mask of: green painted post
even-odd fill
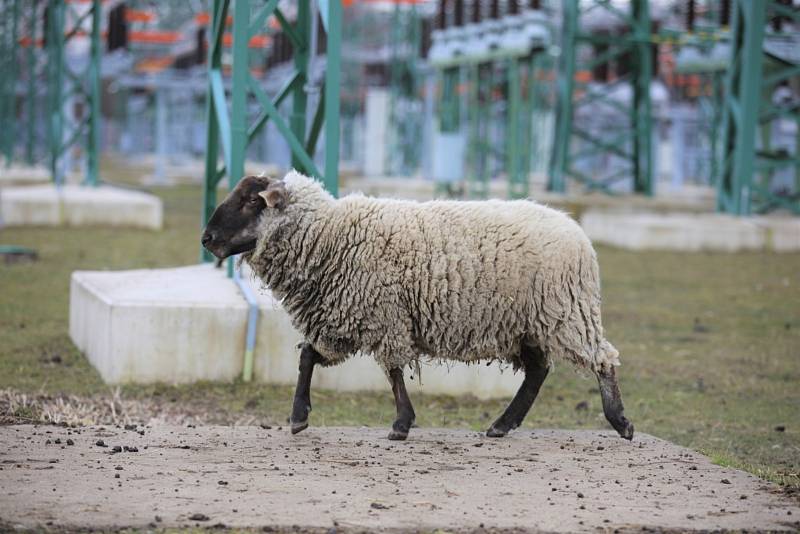
[[[732,7],[732,41],[731,64],[726,75],[726,99],[723,118],[722,148],[723,152],[721,175],[718,184],[718,210],[739,215],[749,215],[751,207],[751,188],[753,175],[756,171],[755,160],[755,139],[761,96],[764,28],[766,20],[764,6],[747,0],[734,0]]]
[[[507,89],[508,98],[507,107],[507,133],[506,137],[507,171],[509,191],[509,198],[520,198],[520,194],[524,196],[521,190],[520,146],[521,140],[520,115],[522,111],[521,106],[520,69],[519,61],[515,58],[510,58],[508,62]]]
[[[292,110],[290,118],[290,127],[296,138],[300,140],[305,139],[307,101],[306,86],[308,82],[308,69],[309,51],[308,46],[310,31],[310,11],[309,0],[298,0],[297,7],[296,23],[294,28],[297,34],[301,36],[301,42],[293,42],[293,55],[295,70],[301,75],[292,96]],[[306,174],[313,174],[312,170],[306,167],[298,154],[293,151],[292,158],[292,166]]]
[[[27,85],[26,98],[27,120],[26,129],[25,160],[28,165],[33,165],[35,156],[34,148],[35,144],[36,102],[37,91],[36,90],[36,45],[37,35],[36,30],[38,19],[38,6],[39,0],[32,0],[28,13],[28,46],[26,51],[27,69]]]
[[[14,156],[14,150],[16,139],[16,126],[17,122],[16,113],[16,84],[18,65],[18,27],[20,7],[19,0],[12,0],[11,11],[11,31],[7,38],[9,42],[5,52],[7,69],[4,75],[7,92],[5,96],[5,124],[3,128],[4,144],[4,150],[7,166],[10,166]]]
[[[636,23],[633,29],[634,73],[634,82],[632,114],[633,142],[633,190],[651,197],[654,191],[653,183],[652,146],[652,113],[650,93],[650,88],[652,76],[652,57],[650,40],[651,28],[648,2],[631,1],[632,17]]]
[[[443,85],[441,102],[440,107],[440,130],[443,132],[454,132],[458,131],[460,124],[460,104],[459,97],[457,93],[460,73],[458,67],[449,67],[444,69],[442,74],[443,78]]]
[[[205,226],[213,213],[217,203],[217,187],[219,180],[217,169],[219,153],[219,125],[215,105],[215,93],[216,87],[212,82],[211,73],[217,72],[221,73],[222,67],[221,58],[223,34],[225,29],[223,22],[227,15],[229,0],[213,0],[211,25],[210,29],[208,61],[209,81],[206,97],[206,140],[205,171],[203,195],[203,207],[201,217],[201,228]],[[213,255],[201,246],[200,249],[201,261],[208,262],[214,261]]]
[[[60,166],[63,140],[63,118],[64,104],[62,98],[64,91],[64,12],[65,6],[63,0],[51,0],[47,6],[48,11],[47,46],[48,88],[48,104],[49,125],[48,134],[50,158],[50,170],[54,181],[58,186],[63,183],[63,170]]]
[[[100,28],[101,4],[100,0],[92,0],[92,25],[90,49],[90,60],[88,68],[88,77],[89,89],[87,94],[89,114],[88,119],[88,130],[86,142],[87,172],[84,183],[91,186],[95,187],[99,184],[98,174],[99,160],[100,128],[101,108],[100,110],[101,88],[100,71],[101,51]]]
[[[340,0],[329,0],[328,5],[328,22],[327,59],[324,101],[325,109],[325,170],[324,183],[329,192],[334,195],[338,195],[340,128],[340,88],[341,66],[340,55],[341,45],[342,9]]]
[[[566,193],[566,179],[569,167],[569,156],[573,115],[573,101],[574,81],[576,69],[576,46],[577,26],[579,10],[578,0],[565,0],[563,8],[562,46],[557,86],[558,95],[556,113],[556,129],[550,168],[548,184],[548,190],[553,192]]]
[[[469,80],[468,107],[470,130],[469,144],[470,148],[468,156],[469,164],[469,172],[468,176],[469,194],[470,198],[483,198],[484,194],[480,177],[481,160],[479,146],[481,142],[481,124],[480,101],[481,87],[480,78],[481,64],[475,64],[470,66],[468,70]]]

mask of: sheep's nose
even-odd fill
[[[201,240],[202,246],[206,246],[212,242],[214,238],[212,233],[211,233],[207,231],[203,233]]]

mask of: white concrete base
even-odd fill
[[[241,374],[244,358],[247,306],[234,282],[226,277],[224,271],[206,265],[168,269],[113,272],[79,271],[72,274],[70,301],[70,337],[108,383],[144,383],[153,382],[186,383],[198,380],[232,380]],[[254,362],[255,380],[273,384],[294,385],[297,377],[299,333],[294,330],[288,316],[268,292],[258,290],[260,311]],[[481,398],[513,396],[523,378],[509,369],[502,372],[497,364],[468,366],[454,363],[448,367],[422,364],[422,388],[418,378],[406,381],[410,390],[436,394],[472,394]],[[339,366],[320,369],[314,375],[314,387],[342,391],[373,390],[388,391],[389,383],[378,365],[370,357],[356,357]]]
[[[13,164],[8,168],[2,163],[0,163],[0,186],[13,186],[37,184],[44,184],[51,181],[50,169],[39,165],[33,166],[26,166]]]
[[[70,226],[93,225],[147,228],[157,230],[163,226],[163,209],[161,200],[156,196],[146,193],[107,186],[87,187],[72,185],[64,185],[60,189],[51,184],[34,186],[3,188],[0,192],[0,217],[6,226]]]
[[[613,213],[597,211],[588,211],[581,217],[581,224],[589,237],[595,242],[633,250],[719,251],[732,252],[749,250],[787,252],[800,250],[800,217],[764,216],[741,217],[719,214],[702,214],[676,213],[666,214],[644,213]]]

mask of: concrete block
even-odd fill
[[[242,373],[248,306],[234,283],[222,271],[206,265],[169,269],[111,272],[79,271],[72,274],[70,301],[70,337],[108,383],[149,383],[154,382],[187,383],[199,380],[232,380]],[[254,360],[254,379],[265,383],[294,385],[297,378],[299,333],[292,327],[290,318],[268,291],[258,289],[259,283],[248,280],[258,294],[260,312]],[[523,377],[495,364],[490,366],[453,363],[449,365],[422,365],[422,386],[417,376],[406,382],[411,391],[439,394],[472,394],[480,398],[505,397],[514,395]],[[314,376],[314,387],[340,391],[372,390],[389,391],[389,383],[382,370],[369,356],[353,358],[340,366],[318,369]]]
[[[161,201],[158,197],[147,193],[107,186],[85,187],[74,185],[65,185],[60,188],[51,184],[25,187],[13,187],[5,188],[0,191],[0,215],[5,225],[12,226],[37,225],[44,226],[72,226],[91,225],[133,227],[152,229],[161,229],[163,222],[163,209]]]
[[[0,186],[13,186],[37,184],[43,184],[51,181],[51,177],[49,169],[43,166],[38,165],[34,166],[27,166],[12,164],[9,168],[0,162]]]
[[[680,213],[619,213],[588,210],[581,218],[581,224],[589,237],[595,242],[633,250],[672,250],[692,252],[699,251],[716,251],[731,252],[757,250],[783,252],[800,250],[800,217],[736,217],[722,214]]]

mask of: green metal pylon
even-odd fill
[[[577,0],[566,0],[563,5],[561,61],[559,72],[556,134],[551,161],[548,190],[565,193],[568,180],[572,179],[592,190],[610,191],[613,184],[626,178],[631,180],[633,192],[653,195],[652,121],[649,89],[652,75],[652,56],[651,29],[648,2],[632,1],[630,14],[606,0],[588,0],[581,3]],[[611,99],[601,90],[588,91],[588,85],[575,81],[576,72],[584,70],[589,71],[614,59],[627,56],[631,59],[630,72],[625,81],[631,83],[633,98],[630,106]],[[599,137],[574,123],[574,109],[593,102],[600,102],[628,116],[621,133],[609,132],[608,139]],[[602,11],[629,29],[628,33],[612,36],[583,33],[580,23],[582,14],[590,11],[595,14]],[[579,171],[575,164],[581,158],[611,153],[630,165],[608,176],[599,176]],[[585,64],[577,65],[577,48],[586,45],[601,45],[602,51]],[[580,138],[589,148],[576,152],[572,148],[573,138]]]
[[[231,107],[229,111],[223,79],[222,43],[231,0],[214,0],[208,60],[209,82],[206,110],[207,116],[207,140],[203,208],[201,224],[205,225],[216,207],[216,189],[220,180],[227,175],[230,190],[243,177],[245,149],[270,119],[290,146],[294,168],[320,179],[331,193],[338,194],[339,120],[339,93],[341,30],[341,0],[320,1],[323,22],[327,29],[327,62],[324,92],[314,116],[310,131],[306,134],[308,62],[311,39],[311,20],[308,0],[298,0],[297,18],[294,24],[289,23],[275,0],[268,0],[253,13],[250,0],[235,0],[233,17],[232,68],[230,90]],[[248,59],[248,42],[271,15],[275,17],[293,45],[295,69],[274,97],[270,98],[250,71]],[[323,120],[325,127],[325,173],[320,172],[313,159]],[[251,95],[261,108],[258,117],[252,124],[247,124],[247,104]],[[290,94],[293,102],[288,123],[277,110]],[[201,260],[212,261],[208,251],[201,250]],[[220,169],[217,161],[222,147],[223,164]]]
[[[101,0],[92,0],[90,6],[81,13],[76,10],[74,5],[63,0],[49,0],[47,7],[47,51],[49,135],[51,173],[56,184],[63,184],[65,170],[63,164],[64,155],[84,138],[84,154],[87,160],[84,185],[98,186],[98,162],[100,106],[100,61],[101,53],[100,32]],[[72,71],[66,61],[65,50],[67,43],[83,32],[85,22],[90,22],[91,29],[88,33],[90,44],[89,60],[85,71],[77,73]],[[73,123],[72,131],[65,132],[65,109],[73,97],[83,98],[82,117]]]
[[[764,136],[760,150],[756,150],[756,133],[760,126],[767,133],[771,122],[782,117],[793,118],[800,126],[800,113],[795,107],[773,103],[771,97],[777,86],[790,78],[800,76],[800,61],[796,52],[790,52],[781,58],[770,54],[770,70],[766,69],[765,40],[772,39],[774,44],[780,44],[780,32],[766,34],[767,13],[792,19],[795,24],[800,23],[800,13],[775,1],[763,2],[752,2],[745,0],[734,0],[732,7],[731,63],[725,78],[725,104],[723,109],[721,153],[719,168],[717,209],[721,211],[737,215],[748,215],[753,212],[762,212],[777,208],[785,208],[800,215],[800,179],[796,176],[793,194],[779,195],[770,190],[769,178],[775,169],[790,166],[800,169],[800,133],[793,153],[777,152],[769,146],[769,135]]]

